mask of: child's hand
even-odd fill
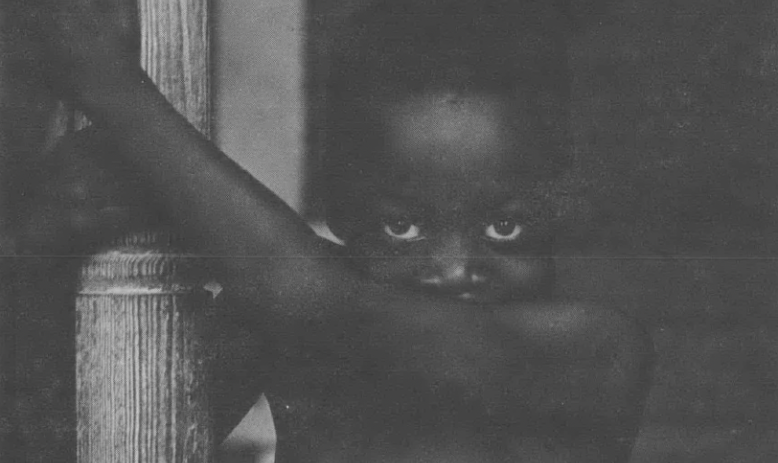
[[[78,254],[86,252],[95,245],[125,231],[129,227],[131,204],[125,181],[120,181],[116,175],[99,166],[95,159],[110,148],[109,138],[92,127],[66,136],[53,151],[35,165],[30,166],[31,190],[25,193],[26,201],[21,210],[21,231],[22,243],[27,252]]]
[[[124,78],[132,75],[139,66],[140,40],[137,2],[133,0],[41,0],[39,13],[41,31],[51,84],[69,96],[81,97],[83,92],[102,85],[110,86],[113,78]]]

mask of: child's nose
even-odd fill
[[[419,277],[419,283],[425,288],[456,296],[468,297],[481,286],[488,282],[487,272],[482,262],[474,252],[475,247],[464,237],[460,235],[454,235],[444,240],[433,252],[429,265],[425,267]]]

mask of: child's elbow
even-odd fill
[[[592,387],[596,392],[592,397],[592,416],[604,426],[619,430],[636,429],[640,423],[650,387],[655,359],[653,342],[647,330],[640,321],[620,311],[588,309],[591,326],[585,327],[586,335],[590,340],[592,352],[598,366]]]

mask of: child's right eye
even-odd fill
[[[422,239],[420,227],[407,220],[401,219],[384,222],[383,229],[384,233],[394,239],[404,241],[414,241]]]
[[[486,229],[484,233],[488,239],[498,242],[507,242],[516,240],[522,234],[522,228],[518,223],[511,219],[502,219],[490,224]]]

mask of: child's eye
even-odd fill
[[[409,221],[400,219],[384,223],[383,230],[387,235],[397,240],[410,241],[422,239],[420,227]]]
[[[492,240],[501,242],[514,240],[518,238],[522,231],[522,227],[513,220],[509,219],[504,219],[492,223],[486,228],[485,233],[486,237]]]

